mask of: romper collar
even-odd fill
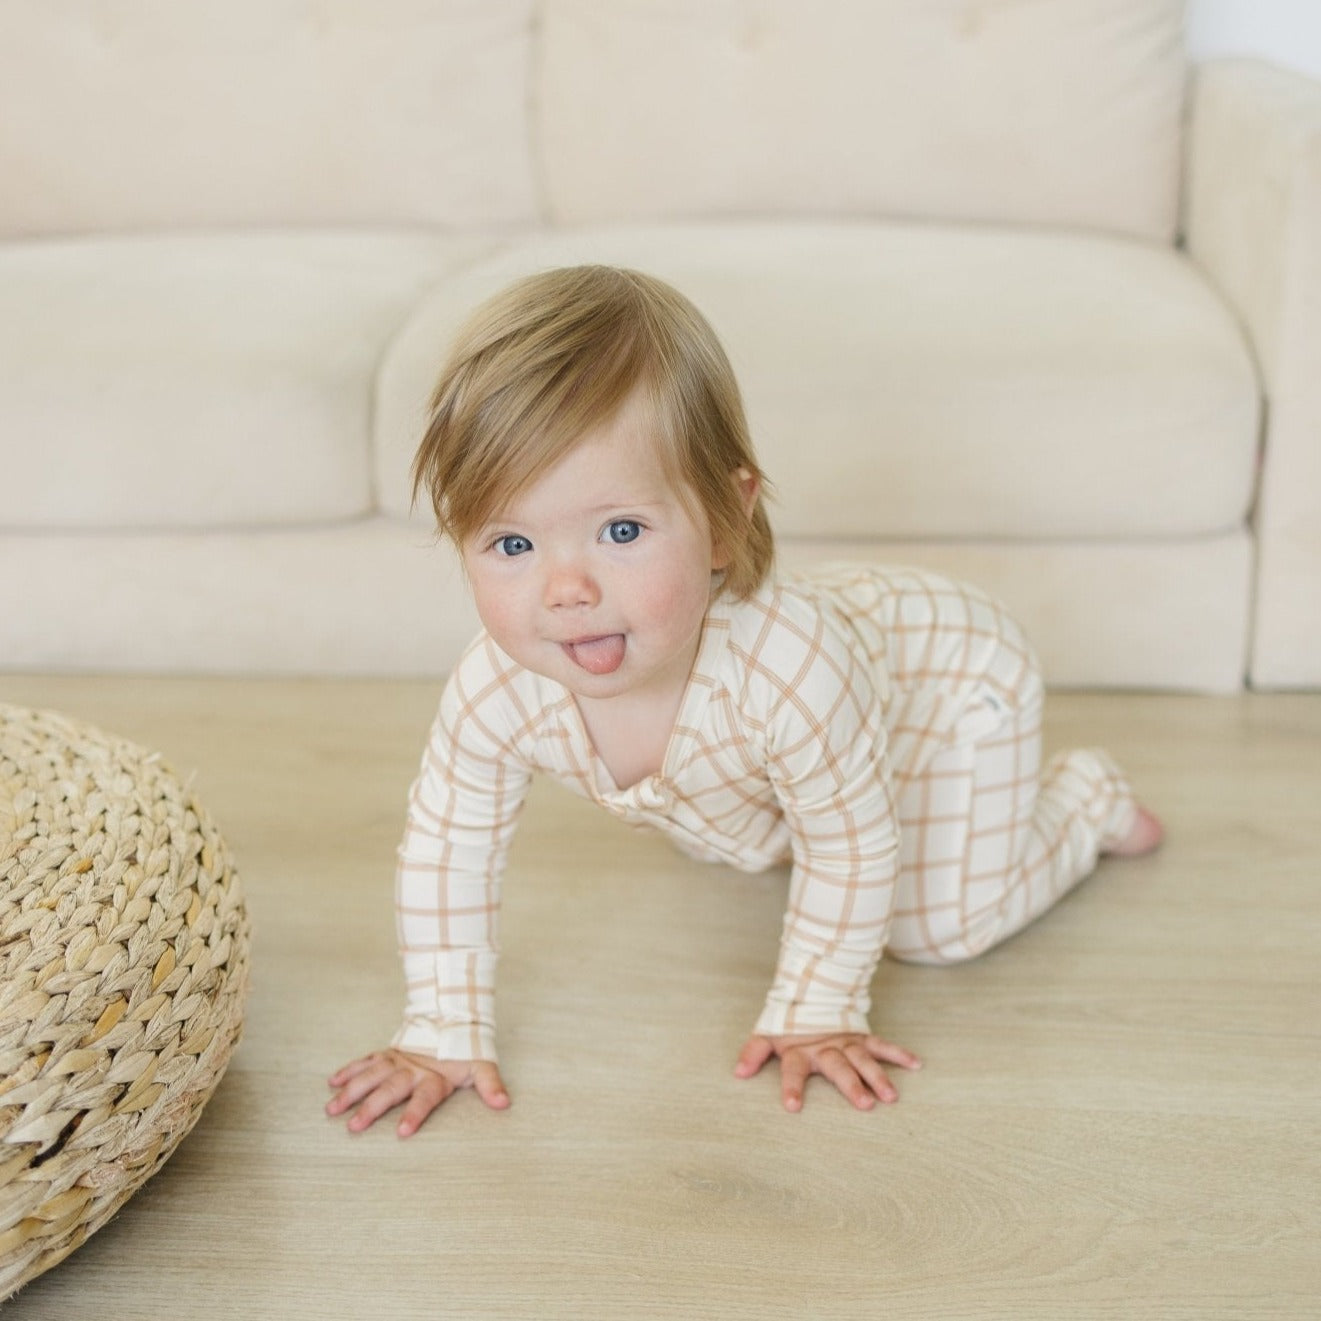
[[[692,759],[699,732],[705,721],[708,704],[717,686],[717,673],[729,641],[731,601],[722,591],[713,599],[704,620],[697,653],[683,693],[677,718],[666,748],[660,774],[649,776],[625,789],[620,789],[592,744],[576,702],[566,693],[576,734],[587,752],[593,796],[602,805],[665,812],[672,801],[672,785]]]

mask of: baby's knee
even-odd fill
[[[940,946],[912,946],[891,941],[885,948],[885,957],[902,963],[932,966],[942,966],[962,961],[957,950]]]
[[[915,924],[906,930],[904,924],[896,923],[887,942],[885,954],[896,961],[931,966],[943,966],[970,961],[980,956],[995,943],[995,927],[989,923],[970,927],[952,924],[944,929],[926,924]]]

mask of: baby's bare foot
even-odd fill
[[[1117,845],[1105,851],[1111,855],[1132,857],[1149,853],[1155,850],[1163,840],[1164,830],[1159,820],[1143,807],[1139,806],[1134,823],[1126,837]]]

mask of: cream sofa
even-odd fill
[[[1054,683],[1212,690],[1321,683],[1321,87],[1258,63],[1209,64],[1189,86],[1178,4],[1160,0],[822,0],[236,0],[227,6],[19,0],[0,7],[0,665],[13,669],[440,675],[476,626],[453,556],[409,510],[407,470],[430,382],[450,334],[473,302],[525,270],[588,259],[635,265],[674,281],[708,313],[735,359],[764,463],[777,483],[782,563],[865,557],[926,564],[982,582],[1024,618]]]

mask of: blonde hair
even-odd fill
[[[632,270],[590,265],[552,270],[517,282],[481,306],[460,333],[433,393],[427,428],[412,465],[414,504],[424,488],[429,494],[440,531],[460,546],[577,445],[590,430],[610,421],[635,389],[644,389],[652,410],[661,458],[681,498],[705,512],[714,543],[727,559],[724,587],[743,600],[762,584],[773,562],[773,538],[760,493],[749,515],[735,477],[741,468],[765,486],[751,444],[740,394],[731,366],[712,328],[692,303],[664,282]]]

